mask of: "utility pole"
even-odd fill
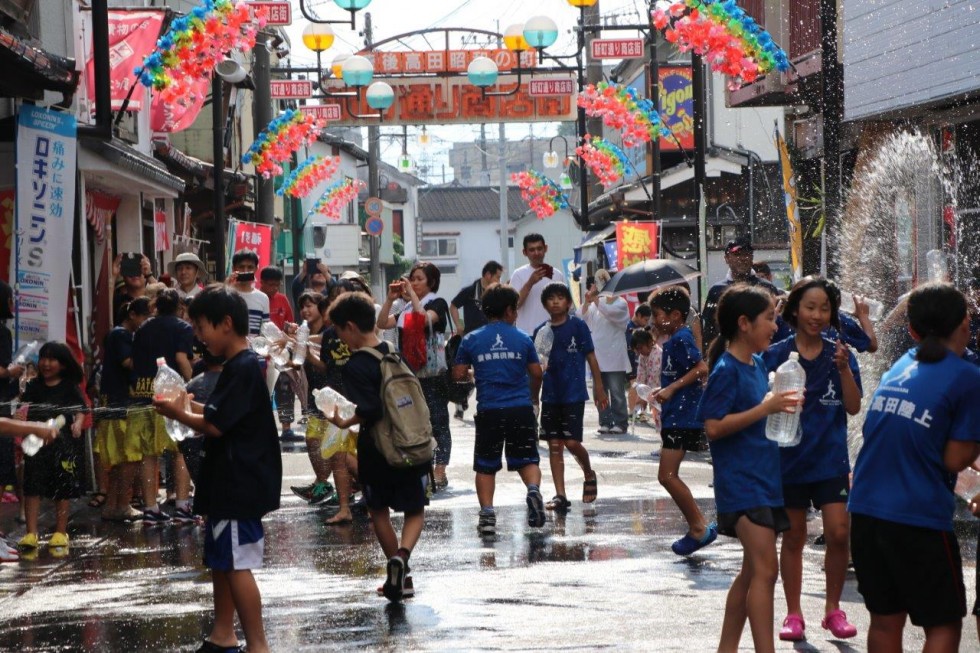
[[[823,135],[824,203],[825,224],[824,230],[827,246],[827,273],[830,278],[837,278],[839,274],[839,250],[838,241],[841,205],[841,137],[843,117],[843,87],[842,68],[838,62],[837,0],[820,0],[821,38],[821,84]]]
[[[706,181],[706,156],[707,152],[706,131],[706,79],[703,61],[700,56],[692,54],[693,125],[694,139],[694,202],[695,212],[694,217],[697,227],[699,245],[697,259],[698,269],[701,273],[700,286],[702,293],[707,290],[707,259],[702,254],[707,237],[705,225],[701,224],[700,218],[702,206],[704,199],[704,188]]]
[[[223,131],[224,96],[222,79],[217,73],[212,73],[212,117],[213,175],[213,212],[215,256],[215,280],[222,281],[225,277],[225,238],[224,171],[225,163]]]
[[[380,126],[372,122],[368,127],[368,197],[379,197],[379,188]],[[380,262],[380,236],[369,236],[370,279],[375,291],[375,296],[383,296],[385,289],[385,285],[381,275]],[[373,47],[372,17],[370,13],[366,13],[364,19],[364,35],[366,50],[371,51]]]
[[[661,137],[658,132],[652,140],[652,169],[651,173],[652,189],[652,205],[650,209],[653,220],[663,220],[661,194],[661,154],[660,141]],[[658,112],[660,104],[659,85],[658,30],[651,29],[648,47],[649,57],[649,96]]]
[[[499,177],[499,234],[500,262],[505,268],[509,268],[508,226],[508,201],[507,197],[508,187],[506,159],[506,140],[505,125],[502,121],[498,127],[498,155]],[[513,270],[508,270],[512,274]]]
[[[481,122],[480,127],[480,145],[479,145],[481,161],[481,173],[480,182],[489,185],[488,158],[486,136],[486,124]]]
[[[272,120],[272,105],[270,75],[270,63],[269,40],[273,36],[266,32],[261,32],[253,50],[253,75],[255,86],[253,93],[253,133],[257,136]],[[256,175],[255,219],[258,223],[271,225],[274,221],[274,193],[273,180],[265,178],[261,175]]]

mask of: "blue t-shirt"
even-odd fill
[[[588,402],[589,397],[586,384],[585,373],[587,354],[594,352],[594,345],[588,325],[580,318],[569,316],[566,322],[558,326],[551,326],[554,337],[553,345],[548,358],[548,364],[544,374],[541,403],[564,404]],[[546,325],[540,325],[534,332],[534,336]]]
[[[713,462],[714,490],[718,513],[729,513],[761,507],[781,507],[783,503],[780,469],[779,446],[765,436],[766,419],[762,419],[740,431],[719,439],[709,441]],[[749,410],[761,403],[768,391],[767,374],[762,356],[753,356],[753,364],[744,364],[726,351],[712,370],[697,413],[697,420],[719,419]]]
[[[477,393],[478,409],[482,410],[530,406],[531,402],[527,365],[539,362],[531,337],[516,327],[497,320],[463,337],[454,364],[473,366]]]
[[[692,330],[687,326],[683,326],[662,345],[661,387],[665,388],[686,374],[703,359],[694,337]],[[663,402],[661,409],[662,428],[700,429],[704,422],[696,417],[697,408],[702,396],[702,385],[698,380],[674,393],[670,400]]]
[[[871,339],[864,331],[859,322],[849,314],[841,312],[839,316],[842,331],[838,332],[833,326],[829,327],[820,334],[825,338],[836,341],[838,338],[845,344],[860,352],[866,352],[870,348]],[[776,319],[777,325],[777,331],[773,337],[772,342],[777,343],[782,341],[794,334],[795,330],[783,319],[781,315],[777,315]]]
[[[824,339],[822,352],[811,361],[800,356],[798,360],[806,374],[805,400],[801,416],[802,438],[798,446],[780,448],[782,477],[784,485],[816,482],[847,475],[850,471],[847,443],[847,415],[844,407],[841,377],[834,361],[836,342]],[[788,359],[791,352],[797,351],[795,336],[771,346],[763,355],[767,369],[772,372]],[[850,353],[849,364],[859,390],[862,390],[859,368],[855,355]]]
[[[980,442],[980,369],[959,357],[948,355],[935,364],[916,361],[914,348],[900,358],[883,377],[869,407],[863,429],[864,443],[855,465],[852,488],[848,507],[849,511],[889,521],[943,531],[952,531],[955,502],[953,491],[956,475],[949,473],[943,463],[944,448],[948,440]]]

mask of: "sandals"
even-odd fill
[[[92,498],[88,503],[89,508],[100,508],[106,503],[107,497],[106,493],[98,492],[93,494]]]
[[[546,509],[556,511],[567,511],[571,505],[570,501],[565,497],[561,495],[555,495],[552,499],[545,504]]]
[[[582,499],[583,503],[594,503],[597,497],[597,477],[594,471],[592,473],[592,477],[585,480],[583,486],[583,497]]]

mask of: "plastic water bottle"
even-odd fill
[[[292,362],[295,366],[302,366],[306,359],[307,350],[310,334],[308,322],[304,320],[297,330],[295,335],[296,339],[296,343],[293,351]]]
[[[769,415],[766,426],[766,434],[767,438],[776,442],[782,447],[789,447],[799,444],[801,437],[799,426],[801,406],[797,406],[794,413],[779,412]],[[806,383],[806,376],[805,371],[799,362],[799,352],[790,352],[788,360],[777,368],[773,383],[772,392],[776,394],[792,391],[796,394],[798,398],[802,398]]]
[[[546,367],[554,341],[554,334],[550,324],[545,324],[539,329],[534,338],[534,343],[535,349],[542,367]]]
[[[272,321],[266,321],[261,328],[261,336],[265,338],[268,343],[268,348],[267,353],[271,358],[275,366],[281,370],[285,368],[290,361],[290,355],[286,345],[287,340],[285,335]]]
[[[869,318],[873,321],[877,322],[881,319],[884,313],[884,307],[882,303],[876,300],[863,297],[864,301],[867,305],[869,309]],[[841,302],[839,310],[849,314],[854,315],[856,310],[853,293],[841,291]]]
[[[342,419],[348,419],[354,416],[356,405],[351,402],[341,394],[332,388],[329,387],[313,390],[314,401],[318,409],[328,416],[332,415],[336,409]]]
[[[44,440],[35,434],[31,433],[24,438],[21,444],[22,450],[26,456],[31,457],[35,455],[41,448],[44,444]],[[59,415],[56,417],[48,420],[45,424],[49,427],[55,428],[60,431],[64,426],[66,422],[64,416]]]
[[[263,358],[269,355],[270,344],[267,338],[261,336],[250,336],[248,339],[251,349],[259,356]]]
[[[648,401],[649,395],[653,392],[653,388],[649,385],[638,383],[634,383],[634,389],[638,398],[643,401]]]
[[[158,371],[153,382],[153,390],[154,396],[161,399],[168,400],[178,397],[181,391],[185,389],[185,383],[183,377],[177,372],[168,366],[164,357],[159,357],[157,361]],[[165,418],[164,422],[167,433],[176,443],[194,435],[193,430],[176,420]]]

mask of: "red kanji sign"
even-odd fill
[[[658,223],[636,223],[623,221],[616,224],[616,238],[618,254],[619,270],[624,269],[630,265],[649,259],[654,259],[658,257]]]
[[[534,79],[530,80],[527,86],[529,95],[533,97],[550,96],[569,96],[573,94],[575,90],[575,81],[571,78],[554,78],[550,79]]]
[[[383,78],[394,90],[395,99],[392,107],[383,112],[385,125],[474,123],[489,122],[558,122],[574,120],[576,115],[575,96],[537,97],[530,94],[526,83],[522,83],[520,91],[512,95],[484,97],[479,88],[469,84],[465,78],[389,78]],[[517,75],[502,75],[492,90],[503,92],[513,90],[517,80]],[[361,97],[350,101],[349,108],[356,114],[375,113]],[[364,125],[375,124],[370,119],[364,120],[353,118],[344,105],[341,123],[347,125]]]
[[[308,98],[312,96],[312,82],[308,80],[272,80],[270,83],[271,97],[275,99],[295,99]]]
[[[250,8],[264,7],[267,11],[267,25],[272,26],[282,26],[291,25],[291,7],[290,2],[249,2]]]
[[[516,52],[504,49],[493,49],[489,50],[447,50],[392,52],[362,52],[358,53],[371,61],[376,75],[409,75],[454,72],[465,72],[470,62],[477,57],[484,56],[493,60],[497,64],[499,72],[506,72],[519,66],[525,68],[537,66],[537,54],[535,50],[521,51],[519,63]]]
[[[596,39],[591,42],[591,56],[595,59],[623,59],[642,58],[644,55],[644,48],[643,39]]]
[[[337,121],[341,119],[342,115],[341,106],[338,104],[330,104],[326,105],[307,105],[299,108],[304,113],[311,114],[316,118],[328,121]]]

